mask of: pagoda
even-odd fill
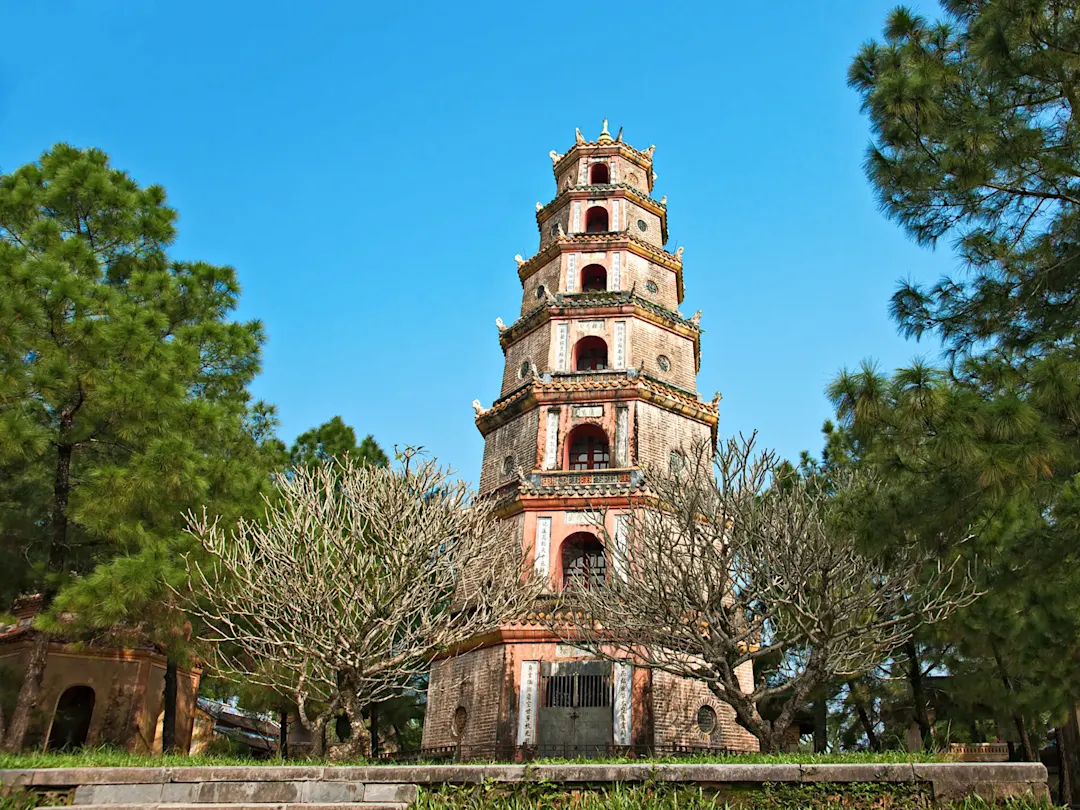
[[[603,515],[607,536],[619,539],[626,510],[641,493],[642,467],[662,468],[680,461],[680,448],[705,439],[716,441],[719,395],[702,402],[695,387],[700,363],[700,312],[687,319],[677,310],[684,297],[682,248],[669,253],[666,198],[654,199],[653,145],[641,152],[609,133],[606,120],[596,141],[586,141],[578,129],[574,145],[565,153],[550,152],[557,191],[551,202],[535,205],[540,249],[530,258],[515,257],[523,291],[520,316],[510,326],[496,320],[505,361],[500,394],[489,409],[474,400],[475,422],[485,441],[479,490],[492,498],[524,552],[526,561],[554,595],[567,586],[603,587],[609,568],[596,520]],[[733,711],[701,683],[621,662],[599,660],[559,639],[545,626],[543,599],[535,612],[434,662],[431,672],[422,748],[453,748],[461,758],[513,759],[523,755],[588,755],[620,750],[657,751],[697,748],[757,749],[756,739],[736,724]],[[749,688],[753,670],[742,673]]]

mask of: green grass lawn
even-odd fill
[[[394,761],[380,760],[373,762],[359,760],[353,761],[298,759],[282,762],[276,759],[260,760],[249,758],[216,755],[196,756],[171,755],[167,756],[139,755],[116,749],[100,748],[71,753],[29,752],[18,754],[0,754],[0,769],[79,767],[153,767],[158,766],[181,767],[206,766],[298,765],[315,764],[338,765],[394,765]],[[926,762],[943,761],[942,756],[931,754],[911,754],[903,752],[816,754],[747,754],[661,758],[565,760],[551,759],[536,760],[533,764],[556,764],[562,762],[605,764],[620,763],[742,764],[887,763]]]

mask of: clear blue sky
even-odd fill
[[[0,0],[0,171],[15,169],[57,141],[103,148],[141,183],[163,183],[180,217],[176,256],[234,265],[244,288],[240,317],[261,318],[270,336],[256,395],[278,404],[284,440],[337,414],[384,445],[421,444],[475,481],[483,448],[469,402],[497,397],[502,364],[494,319],[515,320],[521,296],[512,256],[537,250],[534,203],[554,196],[549,149],[567,150],[577,126],[594,139],[605,116],[639,149],[656,143],[657,196],[668,195],[671,239],[685,247],[686,314],[704,310],[700,389],[706,398],[721,390],[721,435],[758,428],[764,441],[788,456],[820,448],[820,425],[831,412],[822,390],[840,368],[873,356],[889,369],[937,349],[900,339],[887,314],[887,301],[899,278],[933,279],[959,264],[946,245],[934,253],[916,246],[878,212],[860,166],[869,131],[844,72],[859,44],[880,32],[891,2],[877,0],[753,3],[591,3],[135,2],[115,0]],[[936,3],[915,3],[916,10],[937,15]]]

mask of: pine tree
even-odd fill
[[[0,502],[19,508],[0,511],[0,530],[11,558],[14,545],[25,550],[26,565],[13,564],[5,573],[5,592],[40,591],[54,614],[43,620],[3,745],[12,750],[22,747],[40,688],[50,631],[61,630],[55,607],[78,608],[78,622],[105,624],[142,614],[156,640],[178,628],[174,621],[150,628],[161,612],[142,612],[157,604],[181,538],[182,512],[207,503],[226,514],[245,513],[268,484],[275,442],[264,433],[273,416],[270,408],[250,402],[247,387],[259,368],[263,332],[260,323],[231,321],[240,291],[232,268],[172,259],[167,252],[175,236],[175,216],[160,186],[143,186],[111,166],[104,152],[59,144],[32,163],[0,177],[0,319],[7,327],[0,331]]]

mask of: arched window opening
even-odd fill
[[[586,216],[586,233],[608,232],[609,228],[609,218],[606,208],[597,206],[588,209]]]
[[[586,532],[580,532],[570,536],[562,543],[563,589],[604,587],[606,579],[606,558],[603,545],[594,535]]]
[[[599,162],[591,164],[590,173],[590,184],[595,185],[610,184],[610,174],[608,164],[603,162]]]
[[[590,371],[603,370],[607,368],[608,351],[607,346],[603,339],[595,336],[591,336],[581,339],[575,346],[575,368],[579,371]]]
[[[603,291],[607,289],[607,277],[606,270],[602,265],[596,264],[592,264],[583,268],[581,272],[581,284],[580,288],[583,292],[598,291]]]
[[[83,685],[69,687],[64,691],[57,703],[47,745],[49,750],[72,750],[81,748],[86,744],[95,702],[95,692],[91,687]]]
[[[609,468],[610,458],[608,440],[602,429],[595,425],[582,425],[575,429],[569,436],[568,466],[569,470],[600,470]]]

